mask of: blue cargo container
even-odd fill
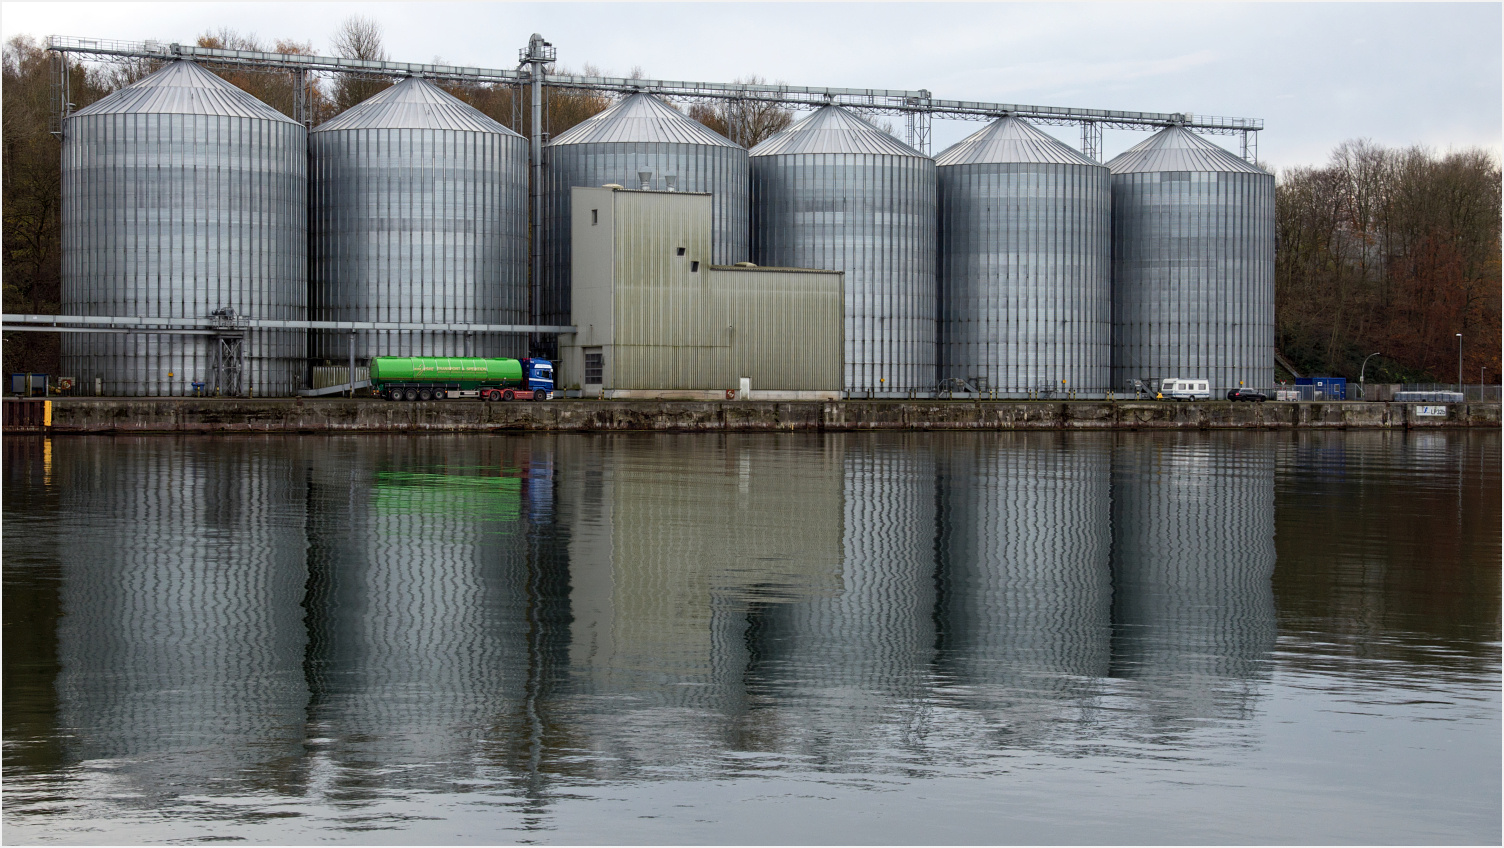
[[[1326,377],[1296,378],[1295,385],[1312,387],[1310,400],[1346,400],[1346,378]]]

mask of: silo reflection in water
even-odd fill
[[[58,626],[58,711],[70,761],[116,759],[145,804],[184,785],[229,787],[242,778],[280,780],[279,767],[301,754],[307,694],[301,669],[305,642],[299,605],[305,580],[303,527],[307,502],[297,449],[275,439],[229,437],[208,441],[150,437],[83,440],[58,453],[53,472],[61,487],[60,524],[70,529],[59,538],[64,614]]]
[[[1196,715],[1242,714],[1251,698],[1247,684],[1261,676],[1277,635],[1272,580],[1276,557],[1274,543],[1274,443],[1268,434],[1133,434],[1120,435],[1113,462],[1113,676],[1149,682],[1158,694],[1187,702],[1178,713]]]
[[[990,433],[948,435],[938,456],[940,505],[937,572],[940,669],[956,684],[1003,684],[1013,687],[1009,700],[1017,700],[1022,691],[1070,691],[1089,679],[1106,676],[1110,645],[1110,442],[1097,434]]]
[[[525,604],[530,565],[523,523],[532,486],[526,474],[532,464],[508,452],[509,441],[436,437],[420,440],[361,437],[331,439],[317,454],[310,471],[309,571],[307,609],[311,736],[330,759],[359,773],[367,762],[465,770],[493,726],[517,710],[528,671]],[[432,778],[430,771],[414,771],[401,780]],[[352,789],[363,783],[358,776],[348,776]]]
[[[935,450],[927,434],[830,434],[825,440],[839,451],[843,497],[842,558],[838,592],[766,613],[749,641],[760,659],[751,678],[758,691],[778,701],[781,750],[848,760],[885,743],[904,748],[906,729],[924,708],[935,641]]]

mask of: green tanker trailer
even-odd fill
[[[548,398],[554,387],[552,362],[542,359],[476,358],[374,357],[369,365],[372,393],[393,400],[423,400],[472,397],[490,401],[521,399],[543,400]]]

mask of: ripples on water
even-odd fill
[[[310,842],[1498,842],[1500,838],[1500,443],[1490,433],[698,435],[5,439],[4,444],[4,836],[10,842],[118,842],[218,838]]]

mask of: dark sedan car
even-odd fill
[[[1244,388],[1228,390],[1226,397],[1229,401],[1240,401],[1263,402],[1268,400],[1267,395],[1252,389]]]

